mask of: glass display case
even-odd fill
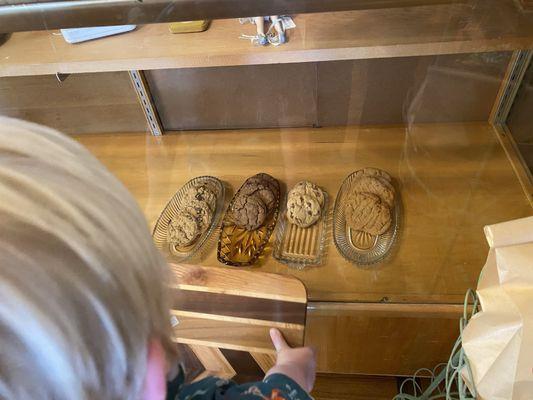
[[[112,171],[136,197],[152,229],[172,197],[192,178],[213,176],[224,185],[220,217],[208,219],[214,225],[198,253],[184,259],[162,239],[169,261],[290,275],[302,281],[307,291],[306,343],[317,347],[319,372],[402,376],[446,360],[457,335],[465,290],[475,287],[488,250],[483,233],[483,226],[532,215],[533,66],[533,9],[531,2],[507,0],[393,1],[295,2],[290,7],[280,2],[222,2],[211,9],[205,1],[176,3],[168,14],[150,8],[114,10],[116,18],[102,17],[105,8],[85,12],[85,26],[137,24],[133,31],[74,44],[68,43],[58,29],[80,27],[66,12],[62,21],[51,7],[43,11],[49,30],[30,13],[1,26],[8,33],[0,47],[0,113],[42,123],[72,135]],[[171,34],[169,23],[187,19],[209,21],[200,32]],[[183,192],[175,202],[177,215],[187,206]],[[290,206],[305,213],[302,220],[289,219]],[[301,180],[316,184],[307,188],[293,189]],[[257,174],[268,174],[268,179],[245,181]],[[329,201],[310,193],[317,187]],[[379,250],[377,257],[367,257],[367,252]],[[275,258],[276,251],[294,254]]]

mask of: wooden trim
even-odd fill
[[[65,1],[36,0],[32,1],[11,0],[7,2],[0,0],[0,26],[3,32],[11,32],[108,25],[133,24],[146,24],[150,23],[245,17],[259,15],[275,15],[311,13],[360,9],[367,9],[447,4],[448,3],[464,3],[465,0],[294,0],[289,1],[283,0],[256,1],[242,0],[181,0],[177,1],[163,0],[140,1],[120,0],[95,1],[91,0]]]
[[[502,124],[506,122],[508,116],[516,95],[532,57],[533,51],[531,50],[515,50],[510,58],[509,63],[494,104],[489,117],[489,122],[492,124]]]
[[[238,38],[243,34],[256,32],[252,26],[241,26],[235,19],[213,20],[209,29],[201,33],[178,35],[169,33],[167,24],[143,25],[128,33],[73,45],[67,43],[57,32],[39,31],[14,33],[0,48],[0,76],[13,76],[47,74],[115,71],[289,63],[432,55],[505,51],[531,48],[531,22],[516,6],[513,0],[485,0],[476,3],[475,10],[468,4],[460,3],[404,8],[363,10],[314,14],[301,14],[293,17],[297,27],[287,32],[288,42],[282,46],[259,47]],[[464,27],[464,20],[469,21],[469,30]]]
[[[150,90],[143,72],[139,70],[130,70],[129,72],[130,78],[142,109],[151,134],[155,136],[161,136],[163,133],[163,129],[157,110],[150,92]]]
[[[515,142],[509,129],[506,124],[497,124],[493,126],[494,131],[500,142],[508,158],[524,192],[532,208],[533,208],[533,177]]]
[[[304,325],[262,320],[249,318],[244,318],[213,314],[192,312],[188,311],[176,310],[171,310],[171,314],[178,317],[201,318],[222,321],[234,322],[243,324],[247,324],[260,326],[275,327],[281,329],[285,329],[304,330]]]
[[[208,318],[199,318],[182,316],[178,318],[178,322],[174,327],[175,340],[179,343],[190,344],[196,344],[205,346],[226,348],[236,350],[251,351],[265,353],[275,353],[269,334],[270,327],[222,320],[216,320]],[[280,329],[287,341],[292,346],[301,346],[303,338],[302,329],[288,329],[282,328]]]
[[[203,267],[189,265],[169,264],[174,276],[174,282],[170,286],[177,289],[185,290],[232,295],[300,303],[307,303],[307,295],[305,287],[297,278],[269,273],[262,273],[259,281],[257,272],[239,269]]]
[[[458,319],[463,313],[463,305],[457,304],[414,304],[392,303],[351,303],[329,302],[309,302],[307,310],[309,316],[330,316],[334,315],[347,317],[356,315],[360,316],[369,313],[374,317],[403,318],[409,317],[420,318]]]
[[[222,354],[220,349],[213,347],[209,347],[197,345],[189,345],[189,347],[208,372],[215,376],[228,379],[233,378],[236,374],[236,372],[226,358]],[[199,375],[204,376],[205,374]]]

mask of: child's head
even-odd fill
[[[160,341],[166,349],[171,349],[167,298],[163,290],[166,279],[166,264],[153,245],[144,217],[131,195],[98,161],[76,142],[48,128],[12,119],[0,118],[0,398],[73,400],[92,399],[137,399],[141,397],[147,368],[148,343],[152,340]]]

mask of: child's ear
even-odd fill
[[[160,341],[156,339],[151,339],[148,344],[148,355],[146,375],[144,381],[143,400],[164,400],[166,396],[166,359],[164,351]]]

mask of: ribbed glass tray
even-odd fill
[[[279,215],[280,191],[278,182],[278,195],[275,200],[274,210],[268,215],[263,225],[255,230],[251,231],[239,227],[234,223],[231,211],[234,202],[246,182],[244,182],[232,199],[223,218],[217,252],[217,257],[220,263],[232,266],[248,266],[254,264],[262,254],[269,241],[271,235],[275,227]]]
[[[395,201],[394,206],[391,211],[392,223],[388,231],[380,235],[373,235],[360,231],[353,230],[347,225],[345,215],[344,208],[349,189],[356,176],[357,170],[344,180],[338,193],[335,203],[333,215],[333,236],[335,244],[339,252],[346,260],[359,265],[368,265],[377,263],[384,260],[389,254],[397,240],[399,232],[401,216],[401,203],[399,190],[395,187]]]
[[[320,219],[313,225],[307,228],[302,228],[288,221],[286,214],[287,195],[282,204],[280,215],[280,220],[276,229],[276,241],[274,247],[274,257],[280,262],[297,269],[302,269],[308,266],[319,265],[323,263],[325,256],[329,201],[327,193],[323,190],[324,196],[324,202]]]
[[[225,195],[225,189],[223,184],[218,178],[210,176],[201,176],[192,179],[179,189],[167,204],[158,219],[155,226],[152,234],[155,245],[166,255],[171,259],[178,262],[182,262],[196,258],[201,258],[207,250],[207,246],[213,242],[209,239],[213,234],[219,224],[224,209]],[[183,207],[183,197],[187,190],[196,185],[206,183],[214,189],[216,197],[216,208],[211,222],[209,226],[191,245],[184,247],[177,247],[168,242],[167,233],[170,222],[178,213]]]

